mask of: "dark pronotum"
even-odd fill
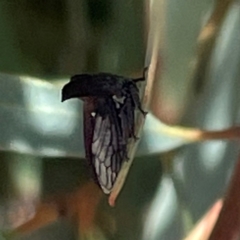
[[[139,91],[136,82],[145,80],[145,77],[135,79],[127,78],[107,73],[101,73],[97,74],[83,74],[72,76],[70,82],[65,85],[62,90],[62,101],[72,98],[80,98],[84,103],[84,136],[86,157],[92,169],[93,175],[95,180],[106,194],[110,193],[119,172],[124,159],[128,159],[127,152],[128,141],[132,138],[137,139],[135,132],[135,109],[140,110],[145,117],[146,112],[142,111],[139,95]]]

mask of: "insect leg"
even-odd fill
[[[141,78],[133,79],[133,80],[135,83],[141,81],[145,81],[146,77],[145,77],[147,70],[148,72],[148,67],[145,67],[143,70],[143,74]]]
[[[135,106],[136,106],[143,115],[144,117],[146,116],[148,112],[146,112],[142,109],[141,104],[139,97],[139,93],[137,87],[134,85],[130,85],[129,89],[130,91],[131,96]]]
[[[123,128],[127,129],[127,138],[134,138],[135,141],[139,139],[135,134],[135,127],[134,129],[135,123],[135,114],[134,116],[135,105],[133,100],[131,96],[131,94],[127,93],[129,94],[124,95],[126,96],[124,105],[121,109],[120,115],[122,120],[122,125],[124,126]]]

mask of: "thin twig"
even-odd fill
[[[143,109],[148,109],[150,101],[152,86],[155,76],[157,65],[158,60],[159,48],[160,31],[156,27],[149,26],[152,27],[149,32],[150,32],[154,33],[153,42],[148,39],[148,43],[146,61],[148,67],[149,64],[149,69],[148,71],[145,89],[142,99],[142,105]],[[122,165],[121,170],[118,175],[118,176],[108,200],[110,206],[114,206],[117,198],[125,182],[128,173],[133,161],[137,146],[139,141],[132,140],[129,144],[129,148],[128,157],[130,158],[125,160]],[[136,118],[136,126],[135,131],[137,132],[137,136],[140,138],[143,127],[145,120],[140,112]],[[157,17],[156,15],[155,21],[157,21]],[[148,60],[148,56],[150,57],[150,61]],[[153,13],[150,12],[149,16]],[[145,3],[148,4],[150,3]],[[151,12],[151,8],[150,9]]]
[[[222,200],[218,200],[205,215],[199,222],[186,238],[183,240],[207,240],[215,224],[220,211],[222,207]]]
[[[240,127],[238,126],[228,128],[223,130],[213,131],[209,131],[193,128],[188,128],[176,126],[172,126],[164,125],[159,129],[155,129],[155,132],[159,132],[158,131],[162,134],[166,134],[170,136],[179,137],[190,142],[204,141],[209,140],[214,140],[223,139],[221,140],[228,139],[226,140],[240,139]]]
[[[234,0],[216,0],[215,6],[213,11],[209,19],[199,35],[198,42],[197,50],[197,54],[195,62],[192,73],[192,78],[194,79],[195,87],[195,91],[200,92],[205,82],[206,77],[210,61],[216,42],[218,36],[227,14],[230,7],[233,1]]]

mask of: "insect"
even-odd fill
[[[135,109],[138,109],[145,118],[146,112],[142,109],[139,97],[139,90],[136,83],[145,80],[145,68],[142,78],[133,79],[107,73],[89,74],[82,74],[73,76],[69,82],[62,88],[62,101],[74,98],[78,98],[83,100],[84,126],[84,133],[85,153],[92,170],[94,179],[102,189],[104,193],[109,194],[112,189],[119,172],[124,159],[128,159],[127,152],[128,141],[133,138],[136,142],[138,138],[135,134]]]

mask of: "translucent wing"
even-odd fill
[[[106,194],[110,193],[121,167],[122,163],[127,156],[127,145],[129,140],[134,134],[134,104],[131,98],[125,97],[124,99],[104,98],[95,100],[94,107],[89,106],[90,103],[87,103],[86,110],[84,113],[86,121],[84,122],[85,136],[85,142],[86,156],[92,168],[96,182],[97,182]],[[90,112],[89,109],[94,110]]]

